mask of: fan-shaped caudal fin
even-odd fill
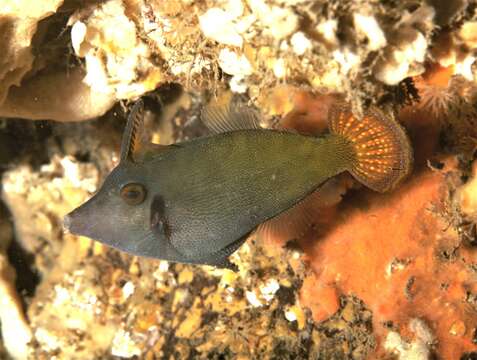
[[[404,130],[394,118],[386,115],[375,107],[369,108],[361,119],[354,116],[350,107],[342,103],[333,107],[330,112],[329,126],[331,133],[341,135],[350,141],[354,146],[356,157],[353,167],[349,170],[356,179],[368,187],[379,192],[383,192],[393,189],[411,171],[413,155],[409,140]]]

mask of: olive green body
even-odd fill
[[[109,245],[134,254],[158,258],[171,261],[228,266],[227,258],[258,225],[288,209],[319,187],[323,182],[349,168],[354,160],[352,145],[338,135],[315,138],[288,132],[258,129],[233,131],[169,146],[156,153],[151,153],[140,162],[121,162],[108,177],[100,190],[93,198],[69,215],[68,226],[72,232],[92,237]],[[129,207],[118,195],[122,186],[132,182],[143,184],[148,196],[141,205]]]
[[[308,137],[288,132],[264,130],[241,130],[199,139],[182,144],[158,155],[145,163],[145,174],[151,193],[160,193],[167,205],[165,215],[169,224],[171,233],[171,241],[180,252],[190,257],[203,257],[224,248],[246,235],[260,224],[294,205],[322,184],[327,179],[345,170],[353,160],[351,146],[336,134],[321,138]]]

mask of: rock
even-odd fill
[[[457,193],[456,196],[457,201],[463,214],[469,218],[477,222],[477,161],[474,161],[472,168],[472,176],[467,183],[462,186]]]
[[[0,51],[2,55],[0,61],[0,106],[4,102],[9,90],[11,86],[20,84],[25,75],[32,69],[34,58],[32,51],[32,42],[40,21],[55,13],[56,11],[63,2],[63,0],[46,0],[41,2],[25,0],[4,0],[0,12]]]
[[[35,120],[47,119],[67,122],[92,119],[102,115],[112,107],[117,99],[111,94],[97,91],[83,82],[85,74],[79,67],[68,72],[63,71],[55,73],[40,74],[23,82],[19,87],[15,86],[11,87],[8,95],[0,108],[0,116],[9,117],[25,118]]]
[[[3,210],[0,214],[0,316],[1,332],[4,346],[11,357],[16,360],[28,359],[29,349],[28,344],[32,337],[31,328],[25,316],[20,296],[18,294],[15,287],[16,273],[8,261],[6,250],[12,238],[12,232],[11,225],[3,217]]]

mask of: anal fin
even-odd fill
[[[261,224],[256,231],[256,236],[266,241],[283,244],[291,240],[299,239],[305,235],[313,225],[320,224],[326,210],[340,202],[342,197],[348,188],[348,181],[341,177],[337,177],[329,180],[312,193],[289,209]]]

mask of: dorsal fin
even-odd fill
[[[130,161],[135,162],[143,160],[150,154],[160,152],[170,147],[166,145],[155,144],[148,141],[144,128],[144,103],[140,98],[134,105],[128,117],[126,128],[125,128],[121,146],[121,152],[120,161]]]
[[[138,150],[139,145],[140,147],[141,138],[143,130],[143,115],[144,105],[142,100],[140,98],[134,105],[128,117],[127,123],[124,132],[121,147],[120,161],[134,161],[134,155]]]
[[[202,109],[201,116],[202,121],[207,128],[214,133],[222,133],[236,130],[251,129],[261,129],[260,123],[261,117],[259,111],[240,102],[231,96],[224,101],[218,100],[214,100]]]

